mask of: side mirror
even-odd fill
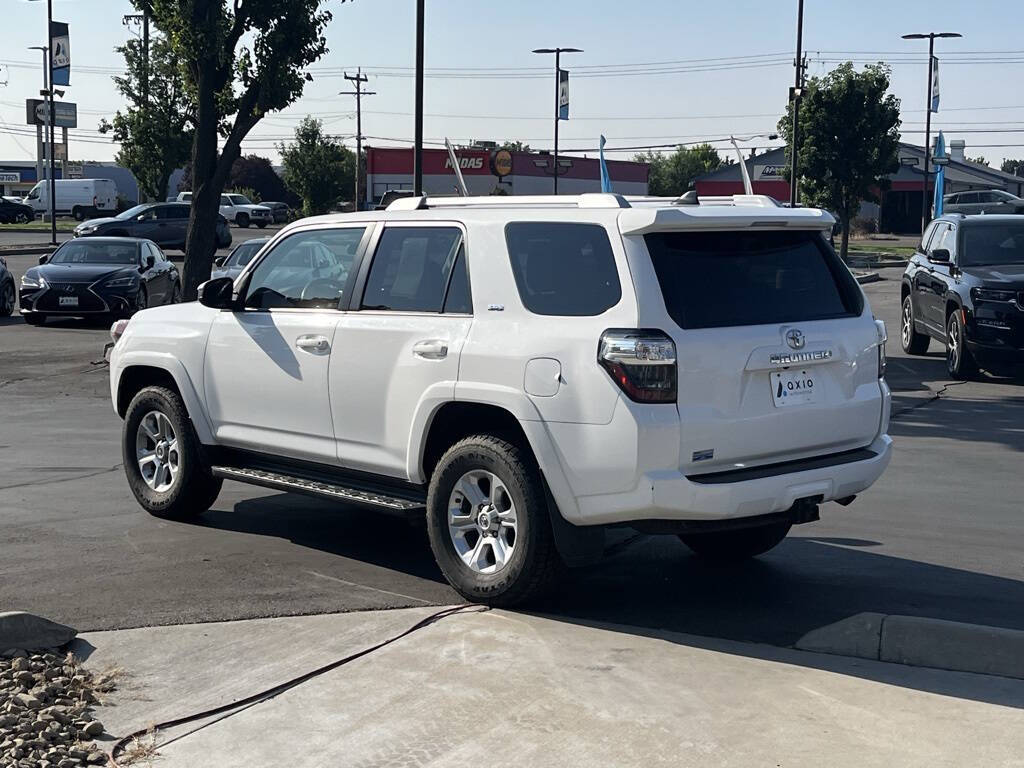
[[[214,261],[214,265],[218,267],[222,267],[225,261],[225,257],[221,256],[222,257],[217,257]]]
[[[49,261],[53,254],[44,254],[39,257],[38,262],[40,265],[44,265]]]
[[[201,304],[208,307],[218,309],[231,309],[234,305],[233,289],[234,285],[233,280],[228,277],[221,277],[204,282],[198,288],[198,299]]]
[[[949,249],[939,248],[932,251],[928,258],[928,262],[939,264],[949,264],[951,260]]]

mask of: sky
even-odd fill
[[[560,149],[591,149],[603,133],[610,149],[773,133],[794,79],[797,1],[583,0],[426,0],[425,136],[429,141],[521,140],[540,150],[552,147],[553,57],[530,54],[535,47],[578,47],[585,52],[562,56],[563,67],[570,70],[570,120],[561,124]],[[902,41],[901,34],[934,31],[960,31],[962,39],[936,41],[940,61],[941,106],[931,125],[944,130],[947,140],[965,139],[968,157],[983,156],[996,166],[1006,157],[1024,158],[1024,2],[1011,0],[805,0],[804,45],[810,75],[821,75],[848,58],[859,64],[883,60],[892,64],[891,91],[901,100],[904,141],[924,141],[927,41]],[[291,136],[298,119],[311,114],[351,146],[355,127],[354,98],[338,92],[352,90],[341,74],[363,66],[375,95],[363,98],[363,130],[371,146],[412,143],[415,0],[324,0],[335,16],[326,33],[330,52],[310,69],[314,77],[299,102],[264,119],[252,132],[242,151],[278,159],[275,144]],[[129,0],[53,0],[54,18],[70,24],[73,80],[65,98],[79,104],[79,129],[72,131],[69,153],[71,160],[111,160],[118,149],[95,128],[122,105],[109,75],[124,64],[115,48],[139,30],[122,25],[122,15],[133,12]],[[37,96],[42,81],[40,52],[26,49],[45,42],[45,2],[0,0],[7,29],[0,58],[0,160],[34,160],[34,130],[25,125],[24,99]],[[780,143],[756,136],[741,145],[764,147]],[[609,156],[627,160],[636,150],[621,150]]]

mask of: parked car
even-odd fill
[[[109,237],[67,241],[52,254],[40,257],[40,266],[31,268],[22,276],[20,290],[21,314],[29,324],[41,324],[50,316],[76,316],[107,315],[126,317],[145,307],[178,303],[181,299],[181,279],[177,269],[154,242],[145,239]]]
[[[926,352],[932,338],[945,344],[949,374],[956,379],[972,378],[982,368],[997,372],[1006,371],[1024,362],[1024,219],[1015,216],[946,214],[930,224],[903,275],[901,293],[902,306],[901,329],[902,348],[909,354],[920,355]]]
[[[233,280],[260,250],[265,245],[269,242],[270,238],[257,238],[240,243],[227,257],[218,257],[214,262],[215,268],[211,274],[211,278],[224,277],[229,277]]]
[[[185,250],[191,205],[183,203],[151,203],[139,205],[113,217],[89,220],[77,226],[74,231],[74,237],[134,237],[152,240],[163,248]],[[219,216],[216,235],[218,248],[229,247],[232,239],[227,220]]]
[[[58,179],[54,181],[56,203],[55,208],[57,215],[70,215],[79,221],[92,217],[113,214],[117,208],[117,189],[114,181],[107,179]],[[46,213],[50,210],[50,180],[45,180],[37,183],[22,202],[31,207],[36,215]]]
[[[9,269],[5,258],[0,255],[0,317],[6,317],[11,315],[15,309],[17,296],[15,282],[13,275]]]
[[[290,221],[293,213],[287,203],[281,202],[271,202],[263,201],[259,205],[269,208],[272,212],[273,223],[277,224],[282,223],[286,223]]]
[[[0,199],[0,223],[8,224],[19,223],[24,223],[33,221],[35,217],[35,213],[33,208],[18,201],[12,201],[10,198],[4,197]]]
[[[405,198],[380,211],[303,219],[286,227],[234,280],[219,277],[200,286],[200,304],[151,309],[113,327],[109,358],[113,404],[122,418],[126,479],[140,505],[155,516],[181,520],[199,515],[215,501],[225,478],[408,514],[426,521],[433,553],[448,581],[467,599],[505,606],[531,600],[552,584],[562,562],[575,566],[601,558],[606,527],[627,526],[649,533],[676,534],[700,556],[726,561],[761,554],[778,544],[794,524],[815,521],[822,501],[848,503],[877,480],[891,459],[890,392],[884,380],[884,329],[852,275],[826,242],[833,218],[820,210],[780,208],[770,198],[741,196],[707,205],[661,198],[634,202],[610,193],[542,198]]]
[[[243,195],[234,193],[225,193],[220,196],[220,204],[219,211],[228,221],[242,228],[248,228],[251,223],[262,229],[273,222],[273,215],[270,208],[260,205],[254,204]],[[184,202],[192,202],[193,192],[183,192],[178,194],[178,200]]]
[[[966,215],[977,214],[1024,214],[1024,199],[1002,190],[982,190],[955,193],[943,196],[943,213],[961,213]]]

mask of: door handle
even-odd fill
[[[414,355],[423,359],[438,360],[446,358],[448,351],[448,346],[446,341],[436,339],[420,341],[414,344],[412,350]]]
[[[319,335],[306,335],[296,338],[295,345],[298,349],[314,352],[325,352],[329,350],[329,341],[325,336]]]

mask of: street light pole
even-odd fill
[[[559,172],[558,155],[560,99],[560,53],[571,53],[583,52],[582,49],[570,48],[542,48],[531,51],[536,54],[555,54],[554,113],[554,136],[553,159],[553,194],[558,195],[558,182]]]
[[[424,0],[417,0],[416,35],[415,92],[414,141],[414,167],[413,171],[414,195],[419,196],[423,194],[423,176],[422,159],[423,137],[423,121],[424,35]]]
[[[795,65],[796,69],[793,103],[793,112],[790,181],[790,207],[796,207],[798,194],[798,159],[799,137],[799,109],[803,83],[802,35],[804,8],[804,0],[799,0]]]
[[[926,114],[926,133],[924,145],[923,181],[922,196],[922,226],[921,230],[923,234],[929,222],[929,165],[931,148],[930,147],[930,118],[932,110],[934,54],[934,39],[939,38],[959,38],[963,36],[959,33],[951,32],[931,33],[918,33],[903,35],[902,38],[907,40],[928,39],[929,43],[927,79]]]

